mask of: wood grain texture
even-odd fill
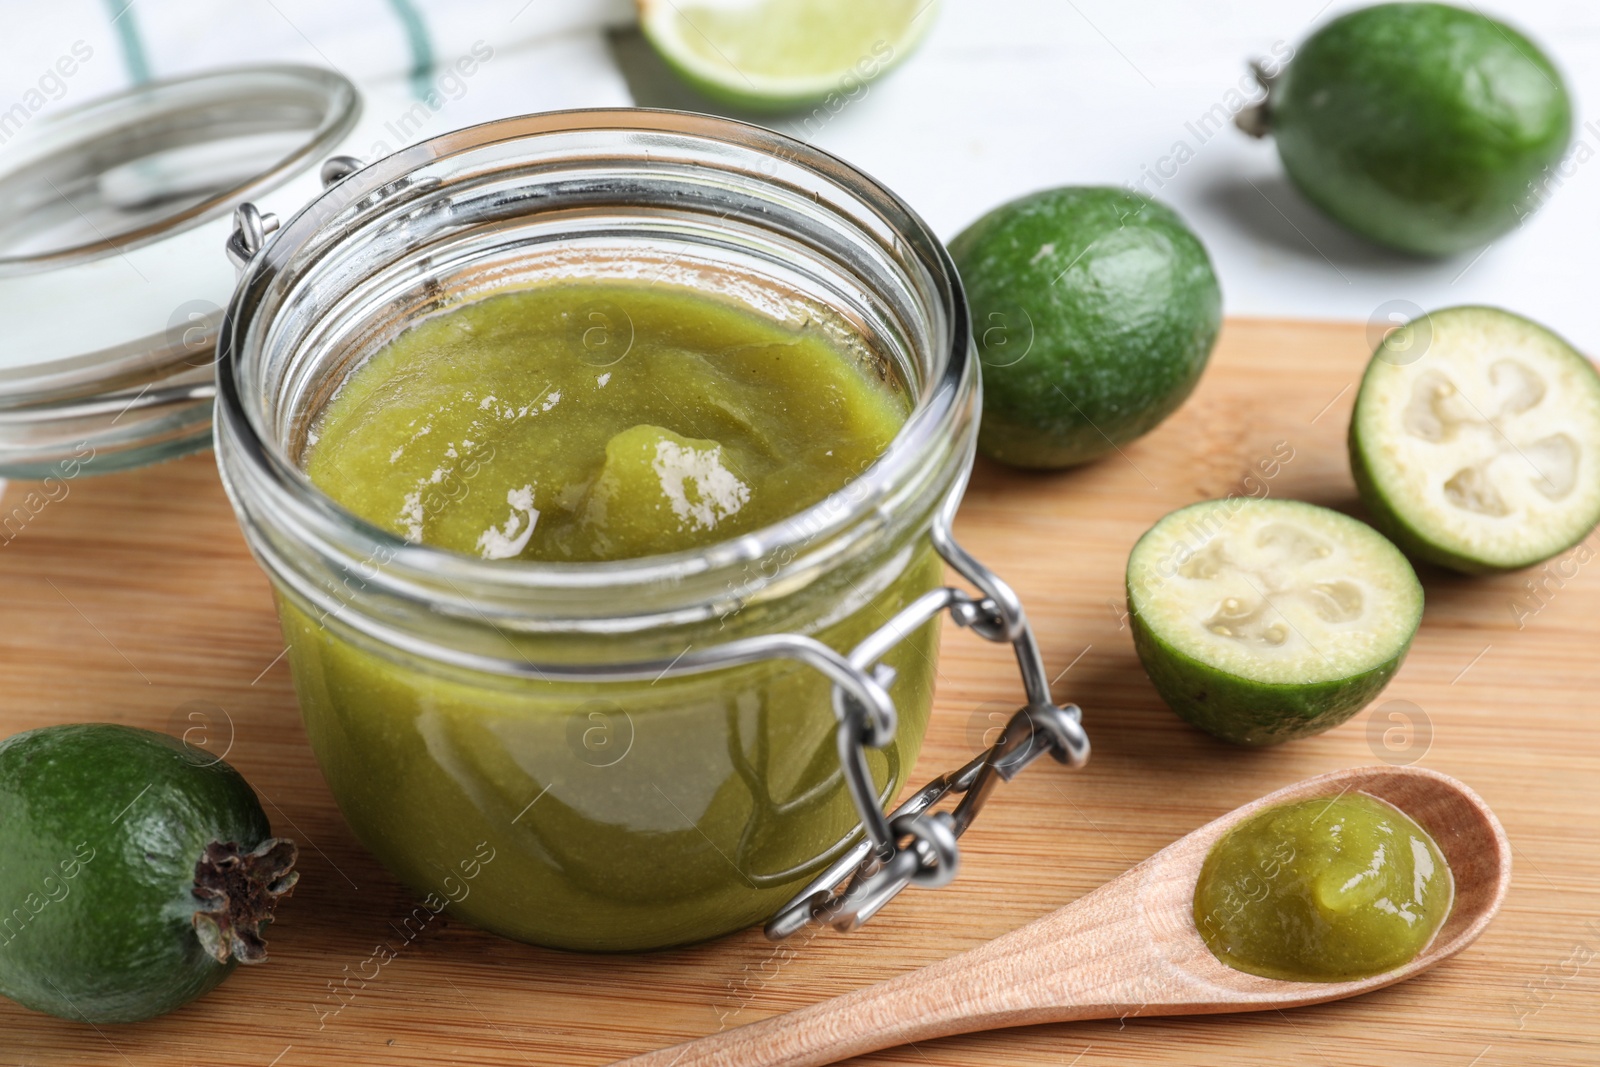
[[[1426,768],[1377,766],[1322,774],[1257,799],[1197,829],[1083,898],[988,943],[920,970],[795,1011],[626,1061],[621,1067],[820,1067],[863,1053],[939,1037],[1007,1027],[1099,1019],[1273,1010],[1341,999],[1407,980],[1462,952],[1489,926],[1510,886],[1511,848],[1497,819],[1476,794],[1456,780]],[[1411,815],[1437,842],[1456,884],[1452,911],[1429,946],[1414,960],[1379,976],[1344,982],[1286,982],[1240,972],[1218,961],[1202,939],[1194,918],[1195,887],[1207,855],[1228,831],[1272,806],[1314,799],[1331,803],[1347,793],[1375,795]]]
[[[270,931],[271,963],[235,974],[218,992],[151,1024],[93,1030],[0,1004],[0,1065],[435,1065],[603,1064],[807,1005],[935,962],[998,937],[1085,895],[1193,829],[1249,800],[1314,774],[1387,759],[1416,762],[1463,779],[1501,816],[1517,871],[1502,914],[1469,952],[1408,983],[1342,1003],[1253,1015],[1067,1023],[928,1041],[859,1058],[858,1065],[1403,1064],[1414,1067],[1595,1063],[1600,965],[1600,737],[1594,723],[1600,583],[1593,540],[1544,569],[1480,580],[1423,572],[1428,601],[1422,630],[1402,671],[1372,709],[1332,733],[1269,750],[1243,751],[1190,730],[1163,707],[1138,666],[1122,615],[1122,567],[1135,538],[1172,507],[1232,492],[1264,491],[1360,513],[1344,456],[1344,429],[1368,347],[1362,326],[1232,320],[1196,396],[1159,430],[1099,464],[1059,475],[1027,475],[980,463],[957,527],[964,543],[1018,586],[1038,631],[1058,697],[1081,703],[1095,748],[1089,767],[1074,773],[1044,762],[1000,790],[964,843],[962,876],[942,891],[908,891],[862,932],[768,944],[756,930],[704,945],[650,955],[595,957],[542,950],[497,939],[442,918],[408,942],[398,929],[412,902],[348,834],[305,746],[265,580],[248,557],[207,455],[131,474],[74,481],[0,546],[0,734],[63,721],[108,720],[180,733],[201,721],[260,792],[276,829],[301,841],[303,880]],[[964,762],[1020,699],[1020,683],[1004,650],[953,630],[946,635],[933,723],[914,777],[920,780]],[[0,511],[16,507],[34,487],[13,483]],[[368,963],[381,941],[398,951],[381,970]],[[1293,456],[1270,476],[1257,465],[1290,448]]]

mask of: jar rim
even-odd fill
[[[959,433],[962,421],[975,409],[977,384],[967,307],[958,274],[947,250],[917,213],[890,189],[836,156],[764,127],[724,118],[666,109],[614,108],[545,112],[493,121],[440,135],[389,155],[346,177],[299,211],[244,268],[224,315],[218,347],[218,404],[216,427],[219,462],[237,507],[242,502],[228,467],[235,452],[249,473],[266,478],[275,501],[325,540],[355,553],[356,542],[382,557],[384,567],[430,583],[438,579],[452,588],[494,589],[512,596],[516,591],[616,589],[644,585],[665,585],[765,559],[794,546],[823,541],[856,525],[894,491],[926,470],[928,453],[953,439],[961,454],[952,489],[959,495],[972,459],[972,432]],[[665,135],[774,154],[845,188],[890,227],[898,253],[909,256],[927,273],[944,322],[943,339],[909,416],[880,457],[839,491],[779,521],[737,537],[679,552],[605,561],[489,560],[409,541],[348,511],[315,485],[264,423],[260,405],[245,402],[252,383],[241,380],[253,350],[261,346],[267,325],[258,313],[269,290],[298,252],[355,208],[429,164],[494,145],[578,132]]]

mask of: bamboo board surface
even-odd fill
[[[1497,810],[1514,845],[1516,872],[1505,910],[1476,947],[1421,979],[1350,1002],[1263,1015],[1052,1025],[947,1039],[861,1058],[869,1065],[1352,1064],[1471,1067],[1519,1063],[1592,1064],[1600,1060],[1600,832],[1600,736],[1594,723],[1600,576],[1585,545],[1544,570],[1480,580],[1423,571],[1427,613],[1408,661],[1375,706],[1335,732],[1267,751],[1238,750],[1189,729],[1164,708],[1138,666],[1122,613],[1122,566],[1137,535],[1175,506],[1232,492],[1302,499],[1360,513],[1345,461],[1344,430],[1368,346],[1363,326],[1233,320],[1195,397],[1159,430],[1103,462],[1063,475],[1026,475],[979,462],[957,526],[959,537],[1018,587],[1038,631],[1057,697],[1082,705],[1095,754],[1078,773],[1044,761],[998,792],[963,844],[963,873],[943,891],[908,890],[863,931],[769,945],[756,930],[686,949],[637,956],[582,956],[512,944],[442,917],[379,969],[368,961],[414,904],[346,830],[304,742],[266,581],[248,555],[207,454],[134,473],[67,482],[0,546],[0,735],[63,721],[107,720],[180,734],[200,722],[260,793],[276,830],[301,842],[302,881],[268,932],[273,959],[178,1012],[147,1024],[93,1029],[0,1003],[0,1065],[473,1065],[598,1064],[810,1003],[973,947],[1072,901],[1204,822],[1259,795],[1316,773],[1383,760],[1420,763],[1464,779]],[[946,634],[932,726],[912,779],[917,783],[967,760],[1021,696],[1006,650],[953,630]],[[40,487],[14,482],[0,501],[8,514]]]

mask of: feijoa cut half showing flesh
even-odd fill
[[[1234,497],[1189,505],[1162,518],[1137,542],[1128,560],[1127,585],[1130,623],[1139,658],[1161,696],[1181,718],[1218,737],[1245,745],[1269,745],[1316,733],[1339,725],[1371,701],[1398,670],[1420,622],[1424,595],[1413,569],[1393,544],[1367,525],[1333,510],[1295,501]]]
[[[1491,573],[1527,567],[1583,541],[1600,520],[1600,377],[1591,363],[1554,333],[1518,315],[1488,307],[1459,307],[1433,312],[1391,332],[1378,347],[1363,378],[1350,426],[1349,442],[1353,475],[1374,522],[1411,556],[1466,573]]]
[[[266,955],[260,929],[296,881],[294,843],[271,837],[268,821],[251,786],[221,758],[167,735],[110,724],[72,724],[32,730],[0,741],[0,950],[0,994],[38,1011],[94,1025],[144,1020],[172,1010],[217,986],[238,962],[259,963]]]

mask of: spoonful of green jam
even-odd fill
[[[812,1067],[923,1039],[1002,1027],[1105,1018],[1260,1011],[1318,1003],[1366,993],[1415,976],[1470,946],[1496,914],[1510,883],[1510,846],[1498,821],[1480,797],[1451,777],[1418,767],[1365,767],[1316,776],[1255,800],[1201,827],[1085,897],[976,949],[831,1000],[627,1061],[636,1067]]]
[[[1352,792],[1329,799],[1302,800],[1267,809],[1234,827],[1213,846],[1200,871],[1193,902],[1196,928],[1218,960],[1252,974],[1292,981],[1339,981],[1375,975],[1410,962],[1427,946],[1452,909],[1453,882],[1448,865],[1429,833],[1393,805],[1366,794]]]

